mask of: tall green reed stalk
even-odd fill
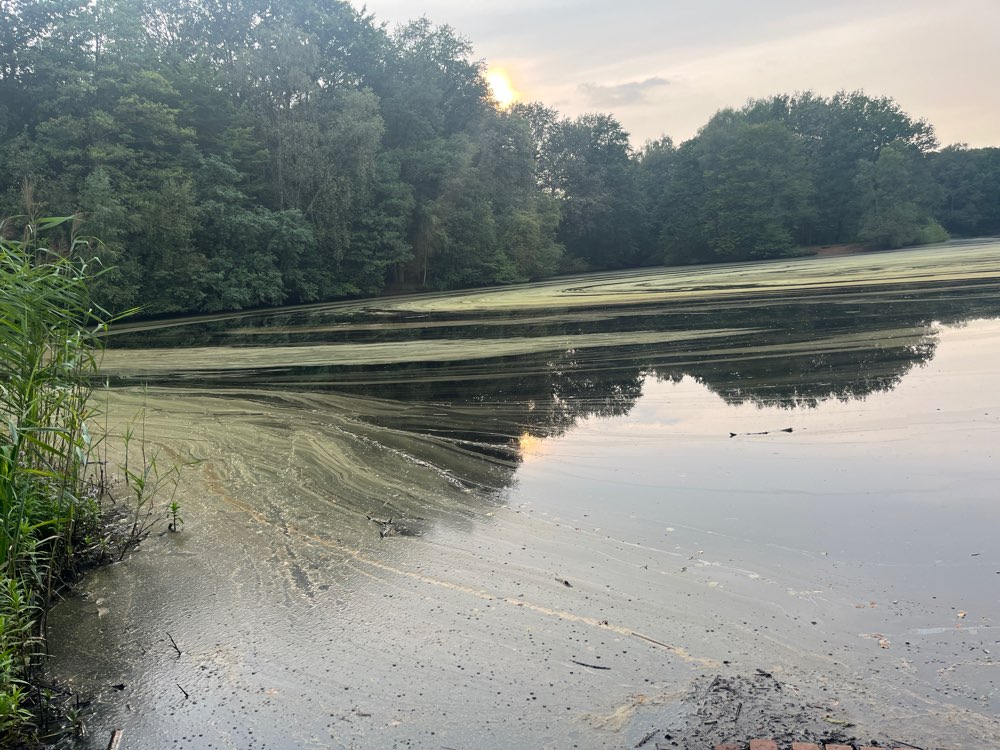
[[[98,502],[87,481],[89,455],[94,446],[87,424],[93,414],[89,402],[101,348],[99,336],[110,317],[91,301],[89,285],[94,276],[79,252],[84,241],[75,236],[72,217],[39,219],[22,218],[19,239],[2,239],[11,222],[0,222],[0,744],[31,724],[27,681],[38,662],[45,615],[61,575],[73,555],[79,525],[95,523]],[[46,238],[51,234],[62,238],[60,250],[54,250]]]

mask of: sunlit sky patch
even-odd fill
[[[679,141],[691,138],[716,110],[741,105],[747,98],[810,89],[827,96],[840,89],[864,89],[868,94],[893,96],[909,114],[932,122],[943,144],[965,142],[972,146],[1000,146],[1000,71],[995,58],[995,34],[1000,25],[1000,3],[996,0],[794,0],[706,0],[696,3],[668,0],[510,0],[502,5],[489,0],[366,0],[368,10],[390,26],[424,14],[435,23],[450,25],[473,43],[477,54],[493,69],[502,68],[515,81],[522,100],[540,100],[568,116],[597,111],[614,113],[631,133],[635,144],[666,134]]]

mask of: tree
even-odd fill
[[[694,139],[669,152],[661,149],[658,156],[655,151],[650,154],[650,165],[644,188],[650,202],[649,213],[651,224],[650,236],[662,261],[668,264],[679,264],[703,261],[711,257],[700,217],[706,189],[705,177],[700,158],[700,141]]]
[[[812,212],[812,187],[806,158],[799,138],[779,122],[737,126],[730,143],[723,148],[712,169],[704,175],[706,190],[700,214],[702,226],[708,248],[720,260],[752,259],[781,256],[797,244],[803,227]]]
[[[936,148],[937,141],[932,127],[926,121],[913,119],[890,97],[870,97],[861,91],[840,91],[827,100],[811,92],[773,97],[765,100],[751,100],[742,110],[750,123],[781,122],[801,138],[812,172],[812,181],[816,189],[816,212],[807,233],[807,243],[814,244],[853,242],[860,225],[862,210],[856,188],[859,162],[874,162],[883,148],[893,143],[902,143],[923,154]]]
[[[573,120],[562,120],[553,125],[542,150],[549,192],[560,201],[562,219],[557,236],[566,249],[567,256],[577,262],[577,268],[619,268],[643,262],[647,257],[641,242],[645,224],[635,159],[627,131],[610,115],[585,115]]]
[[[918,151],[901,143],[892,143],[882,149],[874,162],[862,162],[859,168],[857,182],[863,212],[858,236],[859,240],[874,247],[895,248],[913,244],[923,244],[947,239],[947,233],[931,216],[930,209],[934,202],[933,189],[927,168]]]
[[[948,231],[963,236],[983,236],[1000,234],[1000,148],[970,149],[960,145],[948,147],[930,155],[930,170],[939,191],[940,199],[936,210],[941,222]]]

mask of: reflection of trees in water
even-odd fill
[[[631,362],[629,366],[606,369],[594,369],[589,359],[581,359],[576,352],[569,351],[546,362],[547,370],[533,375],[519,377],[511,384],[522,400],[528,395],[523,421],[519,426],[520,432],[537,437],[553,437],[563,434],[580,420],[591,416],[606,418],[628,415],[642,393],[643,375],[641,367]]]
[[[858,304],[848,297],[842,302],[816,305],[789,305],[771,310],[776,314],[770,328],[763,335],[759,346],[750,347],[737,358],[707,359],[680,368],[653,368],[657,377],[675,380],[686,374],[731,404],[754,403],[762,407],[812,408],[827,400],[863,400],[871,394],[893,390],[909,371],[934,359],[938,343],[937,324],[954,325],[976,318],[988,318],[1000,315],[1000,305],[991,286],[984,295],[947,293],[925,296],[911,294]],[[779,356],[757,350],[764,345],[783,343],[789,347],[789,351]],[[761,315],[751,310],[745,320],[747,325],[764,325]],[[798,343],[815,343],[813,349],[799,352],[791,351]]]
[[[390,365],[274,368],[198,375],[199,384],[342,392],[385,399],[400,406],[359,416],[374,425],[429,436],[496,461],[502,485],[520,460],[523,436],[542,438],[561,435],[585,418],[628,415],[641,395],[645,376],[675,381],[689,375],[731,404],[752,403],[790,408],[814,407],[827,399],[852,400],[895,388],[908,371],[931,360],[938,346],[934,324],[1000,315],[1000,301],[993,285],[955,290],[854,290],[849,293],[784,300],[715,300],[639,308],[626,315],[553,316],[551,323],[532,312],[533,322],[488,317],[477,327],[467,318],[456,328],[444,317],[425,319],[430,328],[412,324],[397,331],[382,318],[378,327],[350,335],[307,332],[308,340],[423,340],[423,336],[455,338],[564,337],[571,344],[576,335],[620,333],[625,343],[632,332],[743,329],[727,337],[655,344],[573,349],[511,357],[475,356],[464,362],[413,362]],[[283,343],[302,343],[294,333],[296,317],[274,316]],[[212,337],[225,335],[213,324]]]
[[[834,399],[842,401],[862,400],[873,393],[890,391],[900,383],[906,373],[916,366],[922,366],[933,358],[937,345],[937,336],[929,330],[922,335],[887,345],[874,344],[868,349],[846,351],[826,351],[819,348],[811,353],[777,358],[748,355],[737,360],[709,361],[686,366],[680,371],[669,368],[654,368],[653,373],[657,378],[676,381],[687,374],[732,405],[754,403],[761,407],[814,408],[824,401]]]
[[[477,403],[489,437],[515,447],[518,436],[552,437],[563,434],[584,417],[627,416],[641,395],[645,375],[676,382],[688,375],[731,404],[753,403],[786,408],[812,408],[829,399],[847,401],[894,389],[912,368],[925,365],[935,356],[938,340],[936,325],[1000,315],[1000,303],[991,287],[982,294],[887,294],[875,299],[846,296],[827,300],[738,306],[718,311],[689,306],[682,312],[629,320],[634,330],[698,327],[704,329],[738,326],[758,331],[725,339],[649,346],[572,351],[542,358],[515,358],[497,367],[493,378],[455,383],[445,399]],[[394,397],[407,401],[407,393],[399,392]],[[446,394],[426,393],[432,399]]]
[[[596,363],[584,353],[568,350],[561,353],[512,358],[488,362],[488,376],[480,370],[463,378],[432,377],[435,367],[411,366],[406,369],[411,378],[393,370],[392,381],[373,388],[370,383],[355,388],[359,392],[408,404],[430,405],[425,409],[401,411],[367,419],[383,426],[419,432],[450,440],[494,458],[517,464],[520,460],[520,445],[524,436],[547,438],[562,435],[581,420],[590,417],[627,416],[641,395],[645,369],[635,361],[617,362],[612,367]]]

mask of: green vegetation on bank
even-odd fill
[[[90,269],[76,256],[80,244],[52,248],[40,241],[37,233],[70,223],[65,219],[45,219],[25,224],[21,240],[0,239],[0,479],[0,745],[17,739],[31,725],[43,701],[39,691],[29,689],[29,680],[39,665],[46,613],[66,571],[74,565],[74,553],[96,529],[100,512],[96,489],[87,476],[93,440],[89,431],[91,383],[97,368],[98,335],[104,324],[99,308],[93,306],[88,287]],[[0,238],[7,227],[0,222]]]
[[[157,453],[146,448],[143,409],[125,426],[112,463],[108,461],[107,422],[98,426],[101,411],[92,398],[109,323],[136,310],[112,317],[93,299],[92,288],[106,272],[96,252],[105,249],[98,240],[80,234],[80,217],[38,218],[34,212],[0,221],[0,747],[27,747],[78,728],[64,706],[70,691],[42,684],[47,615],[59,594],[87,566],[122,558],[148,536],[154,526],[168,519],[168,531],[177,532],[184,523],[176,496],[180,466],[172,461],[163,466]],[[23,197],[27,206],[35,208],[30,190]]]
[[[469,44],[451,29],[422,19],[389,31],[371,15],[338,0],[236,0],[222,4],[205,0],[16,0],[0,3],[0,215],[18,213],[24,180],[50,212],[74,210],[86,216],[86,231],[105,240],[104,260],[116,269],[102,276],[93,293],[112,311],[141,303],[147,313],[226,310],[317,301],[343,295],[374,295],[393,288],[450,288],[522,281],[568,271],[782,256],[802,246],[849,243],[886,247],[1000,232],[1000,149],[939,148],[930,124],[909,117],[893,100],[844,91],[826,99],[811,93],[776,96],[717,113],[693,139],[676,146],[668,137],[636,150],[615,117],[596,113],[569,120],[540,104],[496,105]]]

